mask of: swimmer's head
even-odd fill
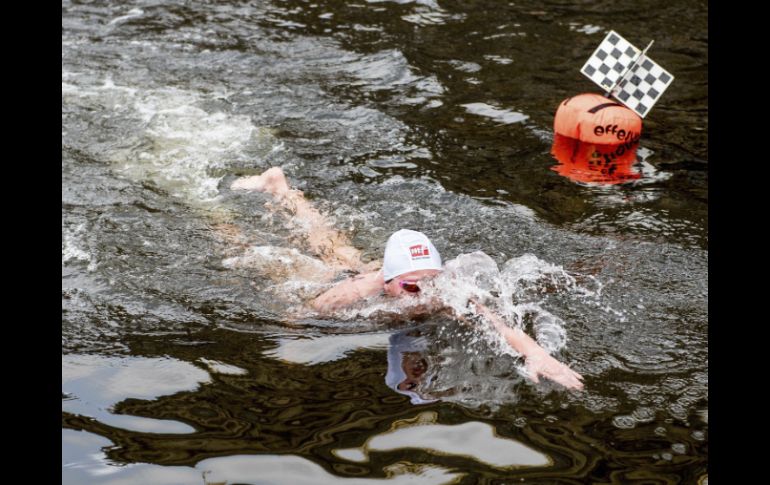
[[[421,232],[405,229],[401,229],[390,236],[386,245],[383,263],[383,280],[388,282],[408,273],[416,273],[429,269],[434,274],[442,270],[442,261],[440,255],[430,240]]]

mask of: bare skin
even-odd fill
[[[583,389],[582,376],[551,356],[534,340],[520,329],[510,327],[504,323],[502,319],[488,308],[474,301],[473,304],[480,315],[484,316],[505,339],[508,344],[524,357],[529,376],[535,383],[539,382],[539,376],[546,377],[571,389]]]
[[[361,261],[361,252],[352,246],[346,236],[332,227],[326,218],[305,199],[301,191],[291,189],[280,167],[273,167],[260,175],[240,178],[232,183],[231,189],[257,191],[271,194],[280,205],[290,211],[307,230],[305,235],[309,248],[326,263],[337,270],[367,271],[339,283],[312,300],[309,304],[316,312],[329,313],[342,309],[362,300],[381,294],[396,298],[413,297],[417,294],[407,290],[438,274],[439,270],[421,270],[405,273],[385,282],[381,271],[371,271],[372,267],[380,267],[378,262],[366,264]],[[582,376],[551,356],[530,337],[519,329],[514,329],[505,324],[501,318],[486,307],[477,302],[472,302],[478,314],[491,323],[493,328],[503,336],[508,344],[524,357],[530,378],[535,382],[539,382],[539,376],[546,377],[571,389],[583,389]],[[442,311],[447,309],[437,307],[429,310]],[[461,321],[466,319],[456,315]]]
[[[364,263],[361,259],[361,251],[352,246],[347,236],[330,226],[326,218],[304,198],[302,191],[291,189],[283,172],[280,167],[272,167],[260,175],[239,178],[230,185],[232,190],[244,190],[264,192],[273,195],[276,202],[293,214],[293,220],[302,226],[306,242],[310,250],[318,255],[320,259],[337,271],[350,269],[356,271],[371,270],[373,265]]]
[[[579,390],[583,388],[582,376],[554,358],[534,340],[520,329],[510,327],[497,315],[485,306],[477,302],[472,302],[478,314],[491,324],[496,331],[502,335],[510,346],[524,357],[529,376],[535,382],[539,382],[539,377],[545,377],[561,384],[568,388]],[[329,312],[343,308],[363,299],[382,293],[395,298],[414,297],[416,293],[410,293],[403,288],[404,284],[408,285],[419,283],[438,274],[439,270],[420,270],[403,274],[385,283],[380,271],[357,276],[340,283],[312,301],[311,306],[318,311]],[[467,321],[464,317],[455,315],[460,320]],[[432,310],[447,310],[444,308],[436,307]]]
[[[434,276],[440,272],[436,270],[419,270],[400,275],[387,283],[383,280],[382,271],[371,272],[355,276],[339,283],[313,300],[310,304],[316,311],[327,313],[349,306],[360,300],[383,293],[392,297],[407,296],[411,294],[402,288],[401,282],[415,284],[424,278]]]

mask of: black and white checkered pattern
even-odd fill
[[[632,69],[620,82],[612,92],[612,96],[643,117],[651,110],[653,106],[673,80],[673,76],[647,57],[643,55],[639,61]]]
[[[611,88],[633,61],[641,52],[627,41],[612,30],[605,38],[580,71],[607,91]]]
[[[674,79],[672,75],[646,56],[640,57],[631,70],[627,70],[641,54],[641,51],[613,31],[611,30],[580,71],[607,92],[618,81],[619,81],[610,94],[642,117],[646,115]]]

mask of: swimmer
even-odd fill
[[[351,306],[363,300],[381,295],[393,298],[408,298],[418,296],[422,286],[443,271],[441,255],[426,235],[414,230],[402,229],[392,234],[387,242],[381,269],[374,270],[378,263],[364,264],[361,259],[361,251],[353,247],[346,236],[332,227],[323,215],[306,200],[301,192],[290,187],[280,167],[273,167],[260,175],[241,178],[231,184],[232,190],[253,190],[271,194],[277,203],[291,212],[308,230],[306,234],[308,246],[325,262],[335,268],[362,272],[335,285],[310,301],[309,306],[319,313],[326,314]],[[571,389],[583,389],[582,376],[554,358],[523,330],[508,326],[501,317],[477,301],[471,299],[468,303],[478,316],[490,324],[514,350],[524,357],[529,377],[537,383],[540,377],[545,377]],[[452,310],[433,306],[423,306],[421,310],[433,312]],[[454,314],[456,318],[467,323],[466,316]]]

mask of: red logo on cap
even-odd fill
[[[427,246],[420,244],[411,246],[409,248],[412,259],[423,257],[429,257],[429,250]]]

